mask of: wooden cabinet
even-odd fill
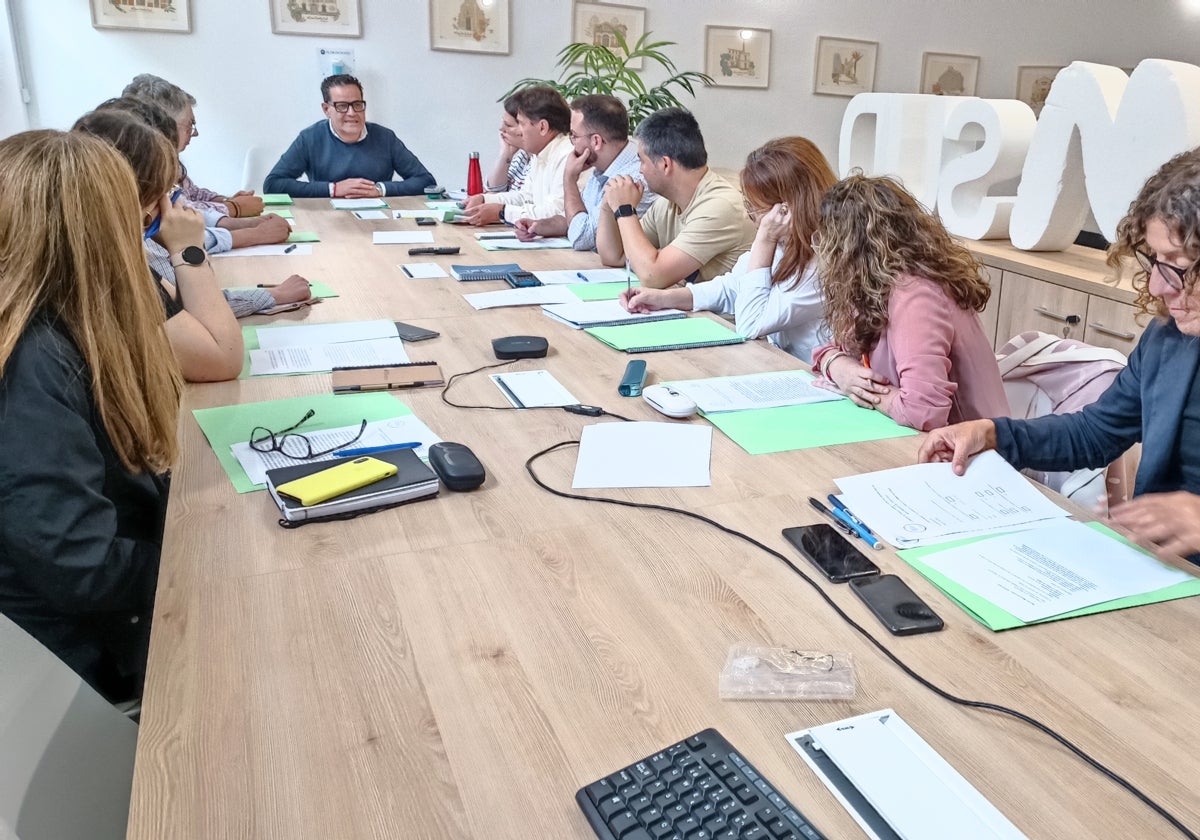
[[[1135,317],[1136,309],[1132,305],[1093,296],[1089,301],[1087,318],[1085,324],[1084,341],[1093,345],[1115,349],[1129,356],[1149,321],[1149,316],[1143,316],[1143,323],[1139,323]]]
[[[1025,331],[1036,330],[1067,338],[1083,339],[1089,296],[1085,293],[1005,270],[1002,274],[1001,296],[996,327],[996,347],[1004,344],[1008,339]]]

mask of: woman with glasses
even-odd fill
[[[827,383],[859,405],[881,411],[900,424],[924,431],[959,421],[1008,413],[1008,404],[993,350],[978,317],[992,293],[973,255],[949,235],[938,218],[925,210],[902,186],[890,179],[853,175],[830,188],[821,204],[817,237],[814,244],[832,342],[815,351],[813,364]]]
[[[774,139],[750,154],[741,173],[741,186],[748,215],[758,228],[751,249],[740,257],[731,272],[704,283],[661,289],[638,288],[622,293],[621,303],[629,312],[647,312],[668,308],[714,311],[735,316],[737,332],[750,339],[766,336],[770,343],[809,363],[814,348],[824,337],[824,314],[811,242],[823,193],[837,180],[817,146],[801,136]]]
[[[127,161],[105,141],[79,132],[33,131],[0,141],[0,409],[0,610],[56,654],[101,693],[114,700],[136,697],[144,670],[166,502],[166,473],[177,455],[176,426],[181,390],[180,375],[164,329],[164,315],[140,246],[144,205]],[[158,170],[158,197],[175,176],[174,155],[163,153]]]
[[[1148,180],[1119,225],[1108,259],[1115,266],[1132,256],[1138,267],[1133,282],[1140,311],[1154,317],[1114,384],[1093,404],[1077,413],[1026,420],[996,419],[965,423],[932,433],[920,448],[920,461],[951,462],[956,473],[963,473],[968,457],[993,448],[1017,468],[1061,470],[1105,466],[1140,440],[1143,446],[1132,500],[1109,511],[1111,519],[1140,542],[1165,556],[1180,555],[1200,563],[1200,293],[1196,288],[1200,250],[1200,149],[1177,155]]]
[[[105,109],[89,113],[76,122],[73,131],[92,135],[112,145],[132,168],[138,190],[144,238],[153,238],[168,254],[175,282],[171,284],[154,275],[154,283],[166,312],[166,335],[187,381],[222,381],[236,378],[242,369],[244,351],[241,330],[216,281],[204,247],[205,233],[204,220],[196,211],[175,203],[179,189],[173,185],[178,169],[177,156],[169,141],[158,131],[133,114],[121,110]]]

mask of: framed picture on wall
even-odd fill
[[[434,50],[459,51],[508,55],[510,51],[510,0],[429,0],[430,26],[430,47]]]
[[[879,43],[824,36],[819,36],[818,41],[813,93],[842,96],[852,96],[873,90]]]
[[[1054,79],[1059,71],[1064,68],[1060,66],[1020,66],[1018,69],[1016,98],[1031,106],[1036,116],[1040,114]]]
[[[953,96],[975,96],[980,59],[976,56],[927,52],[923,56],[921,79],[919,93],[926,94]]]
[[[120,29],[140,31],[191,33],[190,12],[190,0],[90,0],[92,24],[96,29]]]
[[[767,88],[769,84],[769,73],[771,38],[771,30],[739,27],[706,26],[705,73],[714,79],[716,86]]]
[[[362,38],[361,11],[361,0],[269,0],[271,14],[272,30],[273,34],[331,37]]]
[[[593,2],[575,2],[571,42],[592,44],[614,50],[618,48],[619,38],[623,38],[630,50],[645,32],[645,8]],[[640,57],[629,62],[627,66],[633,69],[641,69],[644,61]]]

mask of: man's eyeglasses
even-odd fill
[[[569,139],[573,142],[580,139],[587,139],[598,134],[598,132],[586,132],[578,134],[573,131],[569,131],[568,135]]]
[[[346,114],[350,109],[357,113],[365,112],[366,104],[365,100],[354,100],[356,101],[345,102],[341,101],[328,103],[340,114]]]
[[[1196,268],[1197,262],[1184,269],[1162,261],[1155,256],[1135,248],[1134,255],[1140,267],[1150,274],[1157,268],[1163,280],[1175,290],[1184,290],[1186,276]]]
[[[253,450],[264,453],[275,452],[296,460],[307,460],[323,456],[344,448],[360,439],[366,430],[368,421],[363,419],[358,432],[350,439],[324,450],[314,451],[311,442],[307,436],[293,431],[315,416],[315,410],[309,409],[297,424],[276,433],[260,425],[252,430],[249,445]]]

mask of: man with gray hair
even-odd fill
[[[204,216],[206,226],[210,231],[209,242],[216,242],[206,250],[213,254],[235,248],[282,243],[290,234],[290,227],[285,219],[273,214],[259,216],[262,210],[262,199],[249,192],[241,192],[229,197],[199,187],[191,179],[181,160],[178,183],[184,200]],[[194,111],[195,97],[172,83],[152,74],[142,74],[135,77],[122,93],[155,104],[175,120],[177,152],[182,153],[198,133]]]
[[[667,108],[650,115],[638,126],[635,136],[639,144],[640,172],[646,187],[627,174],[609,179],[605,186],[597,233],[597,250],[605,266],[620,266],[627,262],[645,287],[667,288],[681,282],[705,281],[730,271],[740,255],[749,250],[756,230],[744,209],[739,190],[707,168],[707,154],[700,128],[692,114],[681,108]],[[647,187],[660,196],[639,221],[635,209]]]

